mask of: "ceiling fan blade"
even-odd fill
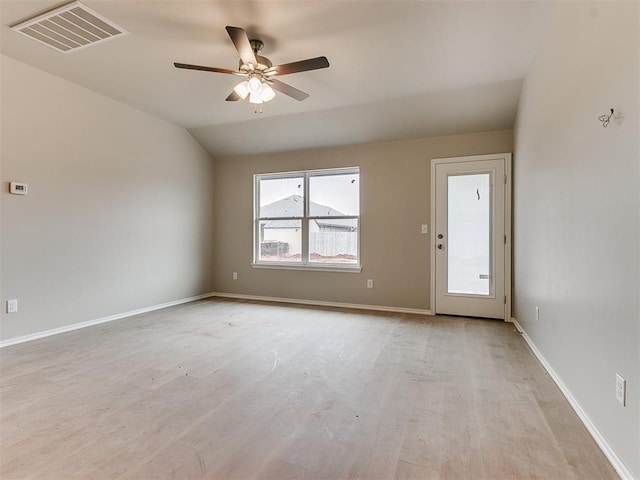
[[[227,26],[225,27],[243,63],[246,64],[257,65],[257,61],[245,30],[239,27]]]
[[[228,69],[219,68],[213,67],[201,66],[188,64],[178,63],[174,63],[175,68],[186,69],[197,70],[211,72],[227,74],[238,74],[238,72]]]
[[[274,66],[266,70],[266,75],[284,75],[306,71],[326,68],[330,66],[329,62],[325,56],[318,57],[299,61],[281,65]]]
[[[231,92],[225,100],[226,101],[236,101],[241,100],[241,97],[234,91]]]
[[[310,96],[306,93],[276,79],[270,79],[269,82],[274,89],[295,99],[299,101],[303,101]]]

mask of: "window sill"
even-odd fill
[[[362,267],[358,265],[353,265],[345,266],[333,264],[324,266],[318,265],[297,265],[278,263],[252,263],[251,268],[264,269],[287,270],[310,271],[316,271],[340,273],[361,273]]]

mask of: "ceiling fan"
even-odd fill
[[[276,90],[299,101],[305,100],[310,95],[274,78],[278,76],[330,67],[326,57],[322,56],[290,63],[274,66],[270,60],[260,54],[263,47],[263,42],[255,39],[249,39],[245,30],[239,27],[227,26],[226,29],[240,57],[239,66],[237,71],[221,68],[202,66],[180,63],[173,63],[176,68],[196,70],[218,73],[231,74],[247,78],[236,85],[225,101],[236,101],[248,98],[250,103],[254,104],[254,112],[262,112],[262,104],[271,100],[275,97]]]

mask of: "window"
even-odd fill
[[[351,269],[359,267],[359,168],[353,168],[254,175],[255,204],[254,211],[254,264],[298,268],[338,268]]]

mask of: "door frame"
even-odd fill
[[[441,164],[458,163],[491,160],[503,160],[505,164],[505,194],[504,223],[506,239],[504,254],[505,303],[504,322],[511,322],[512,300],[511,296],[512,290],[512,186],[512,153],[500,153],[499,154],[479,155],[458,157],[436,158],[431,158],[430,181],[430,248],[430,310],[435,316],[436,312],[436,240],[435,232],[436,208],[436,165]]]

